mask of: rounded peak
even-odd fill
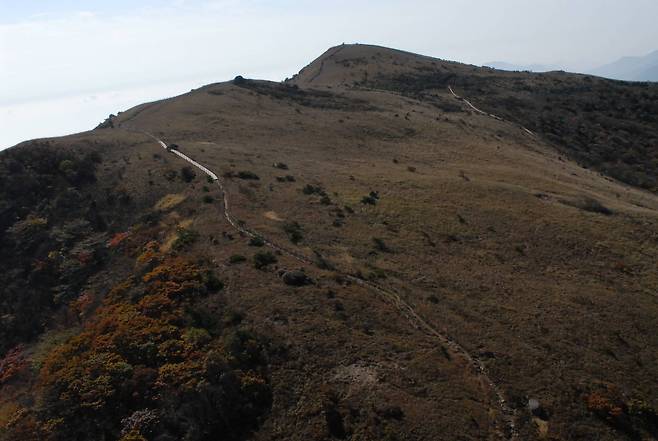
[[[332,87],[352,84],[365,81],[378,75],[401,74],[408,72],[411,67],[415,68],[421,65],[428,65],[446,63],[439,59],[391,48],[375,45],[355,43],[349,44],[343,44],[331,47],[304,68],[289,81],[303,87]]]

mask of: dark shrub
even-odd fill
[[[286,223],[283,225],[283,229],[292,243],[297,244],[303,239],[302,231],[301,230],[301,226],[296,222],[292,222],[290,223]]]
[[[385,279],[388,277],[387,271],[381,268],[375,268],[367,274],[367,278],[370,280]]]
[[[377,199],[369,195],[362,197],[361,202],[362,204],[371,205],[376,205],[377,203]]]
[[[213,272],[209,271],[204,275],[204,280],[206,287],[210,293],[214,293],[224,288],[224,284]]]
[[[101,129],[109,129],[114,128],[114,124],[113,119],[117,117],[111,113],[105,120],[97,125],[96,130]]]
[[[259,176],[254,173],[250,171],[241,171],[237,173],[237,177],[244,180],[260,180]]]
[[[242,255],[234,254],[235,255],[231,255],[229,259],[229,263],[234,264],[242,263],[242,262],[246,261],[246,257]]]
[[[214,202],[214,198],[212,196],[208,195],[204,195],[203,200],[204,203],[210,204]]]
[[[344,439],[348,436],[345,428],[342,414],[340,412],[339,403],[339,399],[333,391],[329,391],[324,398],[322,403],[324,416],[325,416],[327,431],[332,438]]]
[[[379,193],[376,191],[371,191],[370,193],[362,198],[361,201],[362,204],[376,205],[379,199]]]
[[[263,238],[256,236],[257,237],[252,237],[249,241],[248,245],[251,246],[257,247],[261,247],[265,245]]]
[[[196,174],[193,169],[189,166],[185,166],[181,168],[181,177],[183,181],[188,183],[195,179],[196,175]]]
[[[613,211],[606,207],[600,202],[597,200],[592,198],[586,197],[578,207],[586,211],[608,215],[612,215]]]
[[[294,176],[290,175],[285,175],[287,176],[277,176],[276,179],[279,182],[295,182],[295,180]]]
[[[269,265],[277,262],[276,256],[269,251],[258,251],[253,257],[254,267],[258,269],[262,269]]]
[[[316,186],[309,184],[307,184],[302,190],[303,193],[307,195],[311,195],[315,194],[320,195],[326,195],[326,193],[320,185]]]
[[[589,212],[602,214],[605,215],[612,215],[613,211],[602,204],[602,203],[595,199],[590,197],[584,197],[574,201],[561,201],[566,204]]]
[[[372,239],[376,249],[380,251],[389,253],[393,251],[392,250],[383,240],[383,239],[376,237]]]
[[[314,250],[315,259],[315,263],[318,268],[326,270],[335,270],[335,267],[327,260],[317,251]]]
[[[294,270],[296,271],[288,271],[284,273],[281,277],[284,283],[291,286],[302,286],[307,285],[312,283],[312,280],[302,271]]]
[[[183,228],[179,228],[177,232],[177,238],[171,247],[176,250],[180,250],[189,246],[198,240],[199,236],[199,233],[193,230]]]

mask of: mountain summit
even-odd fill
[[[0,440],[248,440],[407,440],[652,439],[657,437],[658,313],[655,296],[658,285],[658,86],[556,72],[542,74],[499,71],[368,45],[343,45],[332,48],[284,83],[241,78],[200,88],[180,96],[138,106],[111,117],[94,130],[66,137],[29,141],[0,154]]]

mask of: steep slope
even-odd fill
[[[18,336],[8,347],[23,341],[23,357],[34,368],[19,370],[3,383],[0,439],[30,439],[24,434],[51,432],[54,439],[85,438],[66,424],[80,417],[87,427],[102,427],[107,440],[129,435],[153,439],[213,439],[221,433],[234,439],[607,439],[656,437],[657,335],[658,197],[578,166],[561,152],[575,153],[532,122],[536,115],[525,116],[504,105],[521,80],[543,87],[559,75],[568,83],[586,81],[577,75],[502,73],[378,47],[355,45],[332,48],[286,84],[239,79],[202,88],[182,96],[136,107],[117,116],[107,128],[54,141],[52,147],[75,146],[83,158],[90,141],[107,142],[95,180],[83,184],[91,196],[122,183],[136,202],[124,216],[101,205],[109,238],[128,230],[134,240],[121,246],[87,283],[95,301],[81,316],[76,295],[43,311],[45,335],[80,332],[64,316],[80,317],[82,335],[35,344],[33,335]],[[172,281],[162,264],[178,257],[192,260],[201,275],[212,269],[225,288],[190,275],[193,290],[168,306],[166,318],[186,313],[174,336],[157,342],[159,358],[143,360],[123,346],[150,334],[121,332],[110,348],[103,337],[120,307],[139,319],[164,301],[153,280]],[[52,404],[53,388],[76,374],[95,393],[105,392],[92,411]],[[219,175],[221,188],[197,170],[182,171],[187,162],[161,148],[160,139]],[[117,358],[102,389],[91,361],[108,353]],[[9,210],[22,220],[47,215],[37,201],[25,201]],[[302,269],[312,284],[289,286],[280,275]],[[146,373],[157,378],[131,399],[125,395]],[[63,364],[62,354],[80,356],[84,370]],[[230,386],[212,381],[218,371],[235,380]],[[517,99],[538,106],[531,90]],[[621,118],[610,118],[610,131],[626,123]],[[1,156],[6,158],[34,146],[20,146]],[[611,93],[623,84],[600,82]],[[228,426],[210,424],[220,414]],[[129,288],[110,288],[130,279]],[[41,251],[48,257],[55,243]],[[122,179],[109,178],[122,169]],[[172,393],[176,400],[158,401]]]
[[[239,322],[222,322],[221,316],[234,314],[222,301],[221,271],[201,249],[188,250],[196,236],[188,227],[190,216],[199,209],[196,194],[188,200],[185,170],[169,161],[147,138],[129,133],[97,131],[58,139],[31,142],[3,152],[0,162],[0,202],[2,206],[0,259],[3,269],[0,293],[0,439],[138,439],[137,432],[158,435],[158,439],[208,439],[218,433],[229,433],[228,439],[240,439],[258,425],[258,419],[271,404],[266,371],[260,356],[262,341],[239,328]]]

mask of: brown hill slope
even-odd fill
[[[658,192],[658,86],[654,83],[632,83],[561,72],[537,73],[508,72],[466,65],[373,46],[361,45],[344,45],[332,48],[300,72],[291,82],[301,86],[322,87],[339,85],[343,87],[389,90],[432,103],[435,92],[444,92],[449,85],[484,110],[520,124],[541,135],[543,139],[585,166],[594,168],[621,181]]]
[[[81,419],[110,439],[138,433],[148,439],[215,439],[218,433],[231,433],[232,439],[594,439],[656,437],[657,321],[658,197],[607,178],[562,157],[553,144],[526,121],[500,111],[493,96],[481,105],[466,86],[474,74],[504,82],[503,74],[376,47],[346,46],[331,49],[287,84],[245,80],[207,86],[176,98],[136,107],[114,119],[114,128],[50,141],[50,149],[74,148],[77,159],[95,145],[102,159],[93,179],[80,183],[78,191],[94,199],[104,223],[91,227],[96,234],[130,233],[132,241],[119,244],[64,300],[37,304],[45,337],[34,344],[34,332],[14,336],[7,348],[23,340],[23,356],[34,368],[19,370],[4,382],[0,437],[9,439],[49,430],[57,440],[79,435],[73,422]],[[225,287],[216,293],[197,286],[172,307],[188,311],[172,338],[154,337],[159,357],[143,359],[124,347],[143,333],[82,350],[71,321],[84,291],[94,300],[79,318],[86,340],[122,328],[98,324],[120,322],[128,305],[136,305],[135,318],[148,313],[141,292],[152,304],[167,292],[154,291],[149,273],[175,258],[187,258],[218,275]],[[122,369],[102,367],[112,381],[100,389],[97,371],[88,364],[77,375],[85,380],[96,411],[51,404],[53,397],[71,393],[53,387],[66,382],[76,366],[60,369],[59,352],[72,351],[84,361],[113,354]],[[221,190],[196,170],[196,177],[180,169],[186,164],[139,130],[172,144],[222,177],[231,215],[240,224],[316,264],[309,265],[238,234],[224,216]],[[51,239],[67,221],[38,200],[15,203],[18,195],[6,193],[7,242],[25,219],[48,218],[44,230]],[[48,259],[55,250],[69,261],[82,237],[64,245],[53,239],[22,253],[21,274],[31,277],[33,259]],[[224,396],[209,374],[216,369],[239,379],[241,393]],[[282,281],[277,271],[301,268],[313,279],[314,284],[293,288]],[[132,199],[122,211],[111,209],[103,193],[123,186]],[[10,157],[29,168],[33,160],[13,157],[36,147],[24,144],[2,155],[12,180]],[[399,76],[429,72],[439,69],[414,89],[400,88]],[[453,83],[456,91],[503,120],[480,114],[448,92]],[[230,341],[248,331],[257,356]],[[174,366],[194,380],[193,388],[170,380]],[[157,378],[135,397],[129,393],[146,373]],[[108,295],[111,286],[130,279],[130,295]],[[514,431],[496,395],[499,390],[514,411]],[[48,298],[50,291],[26,278],[28,287]],[[221,409],[238,401],[242,410],[232,415]],[[5,267],[13,265],[14,252],[2,254]],[[232,429],[209,423],[218,414]],[[67,180],[66,164],[54,179]],[[63,181],[54,191],[61,193],[71,182]],[[202,283],[192,273],[184,283]],[[175,390],[176,402],[162,399]]]

